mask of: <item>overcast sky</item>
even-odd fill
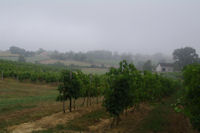
[[[171,54],[174,49],[186,46],[190,46],[196,48],[199,52],[200,46],[200,0],[0,0],[0,49],[7,49],[13,45],[25,48],[29,50],[37,50],[38,48],[42,48],[50,50],[69,51],[71,50],[76,51],[98,50],[99,49],[123,52],[140,53],[150,54],[158,52],[168,53]]]

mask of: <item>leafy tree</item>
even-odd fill
[[[178,86],[177,82],[171,79],[169,79],[161,75],[155,74],[152,73],[148,71],[144,71],[142,83],[142,88],[139,92],[141,102],[142,101],[154,101],[159,100],[172,94],[173,94],[174,90],[175,90],[176,86]]]
[[[192,124],[194,128],[198,129],[200,132],[200,81],[200,65],[198,64],[193,64],[195,65],[190,65],[185,68],[183,72],[184,78],[184,83],[186,87],[185,103],[185,111],[186,113],[189,117]]]
[[[119,117],[119,116],[124,110],[126,108],[126,104],[125,100],[127,97],[128,92],[126,91],[129,90],[124,88],[127,88],[128,77],[127,77],[123,75],[119,75],[121,76],[117,76],[114,80],[112,86],[111,84],[111,89],[109,90],[108,91],[105,97],[104,106],[105,104],[106,109],[111,115],[112,116],[114,117],[114,121],[112,122],[114,122],[116,118],[117,120],[117,125],[120,118]]]
[[[23,56],[31,56],[35,55],[35,53],[31,51],[27,51],[24,49],[14,46],[13,46],[9,48],[9,51],[13,54],[17,54]]]
[[[198,54],[197,54],[195,49],[190,47],[184,47],[186,48],[182,48],[174,50],[173,54],[173,58],[175,62],[175,63],[179,70],[182,70],[184,66],[197,62],[199,62]]]
[[[36,52],[37,54],[41,54],[41,53],[45,52],[45,50],[41,48],[39,48]]]
[[[9,51],[13,54],[25,55],[26,50],[15,46],[13,46],[9,48]]]
[[[151,60],[149,60],[145,62],[143,66],[143,70],[148,71],[152,71],[152,65]]]
[[[109,88],[111,89],[108,89],[105,95],[104,105],[109,113],[114,117],[114,119],[113,124],[116,120],[117,125],[120,119],[119,117],[122,112],[129,107],[130,107],[137,103],[138,101],[137,97],[138,98],[135,94],[136,90],[140,87],[140,81],[141,76],[140,74],[134,66],[133,64],[128,64],[125,60],[121,62],[120,63],[120,67],[117,69],[112,67],[108,73],[109,77],[108,83],[109,81]]]

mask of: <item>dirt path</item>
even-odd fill
[[[125,115],[121,115],[121,120],[118,126],[116,126],[111,129],[110,127],[112,120],[113,119],[103,119],[98,123],[89,127],[89,132],[94,133],[94,132],[97,133],[128,133],[129,131],[130,130],[135,129],[138,125],[148,114],[152,109],[148,104],[141,104],[139,109],[135,110],[132,108],[128,111],[127,116]]]
[[[99,122],[91,126],[89,126],[89,133],[142,133],[151,133],[155,132],[162,133],[199,133],[193,129],[188,119],[189,118],[184,117],[184,115],[179,113],[175,113],[172,108],[168,105],[167,104],[160,106],[159,105],[155,106],[151,106],[147,104],[141,104],[139,109],[134,111],[130,109],[126,117],[126,115],[121,115],[121,120],[118,126],[111,128],[110,127],[112,120],[113,119],[103,119]]]
[[[7,128],[8,132],[15,133],[30,133],[34,131],[44,130],[50,128],[54,127],[59,124],[64,124],[75,118],[80,117],[80,116],[90,112],[94,110],[98,109],[102,106],[98,105],[94,105],[90,107],[85,107],[79,108],[79,109],[72,112],[68,112],[64,114],[65,113],[60,112],[49,116],[44,117],[41,119],[31,122],[24,123],[19,125],[12,126]]]
[[[89,133],[155,133],[199,133],[193,129],[188,119],[182,114],[174,112],[172,107],[170,106],[173,101],[173,99],[168,99],[161,103],[157,103],[156,105],[152,106],[148,104],[141,104],[139,109],[138,109],[134,111],[130,110],[127,115],[121,115],[121,120],[118,126],[116,126],[112,128],[110,128],[111,123],[112,119],[103,119],[99,122],[89,127]]]

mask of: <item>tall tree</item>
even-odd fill
[[[184,105],[184,109],[187,115],[189,116],[191,123],[195,129],[196,128],[199,132],[200,130],[200,81],[200,64],[192,64],[194,65],[189,65],[186,67],[185,68],[183,72],[184,82],[184,84],[186,88],[185,101]]]
[[[152,65],[151,60],[147,60],[144,64],[143,66],[143,70],[150,71],[152,71]]]
[[[13,54],[25,55],[26,50],[15,46],[13,46],[9,48],[9,51]]]
[[[199,62],[199,59],[198,54],[197,54],[195,49],[191,47],[184,47],[186,48],[182,48],[174,50],[173,54],[173,58],[175,62],[175,64],[179,70],[183,69],[184,66],[197,62]]]

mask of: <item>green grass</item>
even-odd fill
[[[165,73],[162,73],[160,74],[168,78],[177,80],[178,79],[182,79],[183,77],[182,72],[169,72]]]
[[[92,73],[93,74],[104,74],[109,71],[107,70],[109,69],[101,68],[82,68],[84,69],[80,69],[85,73],[88,74]]]
[[[17,61],[18,59],[18,57],[5,56],[0,56],[0,59],[4,60]]]
[[[94,111],[85,115],[82,116],[82,117],[75,119],[71,121],[67,124],[66,129],[80,131],[88,131],[88,126],[93,125],[95,124],[93,123],[96,123],[100,121],[100,118],[108,118],[109,116],[108,112],[107,114],[106,111],[103,109],[95,111]]]
[[[0,56],[9,57],[19,56],[16,54],[12,54],[11,52],[7,51],[0,51]]]
[[[142,126],[139,130],[143,133],[148,132],[146,131],[151,131],[156,133],[157,132],[163,131],[167,126],[169,122],[167,119],[168,113],[169,115],[169,110],[165,105],[159,104],[160,105],[156,105],[156,107],[151,111],[147,117],[147,118],[144,119]]]
[[[141,123],[138,129],[138,132],[143,133],[149,133],[147,132],[157,133],[165,131],[168,131],[168,127],[170,123],[169,119],[168,118],[170,114],[171,112],[172,114],[172,109],[171,104],[175,102],[177,97],[177,92],[170,96],[169,98],[165,99],[158,103],[154,104],[152,104],[154,107],[152,111],[150,111],[148,115],[144,119]]]
[[[47,56],[38,55],[36,55],[32,57],[26,57],[26,62],[27,62],[35,63],[36,61],[40,62],[38,61],[47,60],[51,58]]]
[[[72,60],[60,60],[52,59],[49,59],[45,60],[41,60],[40,63],[43,64],[53,64],[59,62],[64,64],[68,66],[68,65],[72,65],[73,63],[73,65],[82,66],[89,66],[92,64],[85,62],[78,61]]]
[[[61,105],[55,101],[58,94],[57,87],[55,86],[45,84],[41,84],[37,83],[38,84],[20,82],[12,79],[5,79],[4,81],[0,80],[0,132],[6,128],[6,127],[38,119],[47,115],[60,111],[59,105],[60,107]]]
[[[61,102],[57,102],[55,101],[58,94],[57,87],[58,86],[41,83],[20,82],[12,79],[3,79],[5,80],[0,80],[0,133],[7,129],[7,127],[20,124],[23,123],[37,120],[49,115],[62,111],[62,104]],[[97,112],[92,112],[92,114],[84,116],[79,119],[75,119],[75,121],[70,121],[70,125],[63,125],[67,129],[75,127],[74,128],[74,129],[78,128],[75,123],[80,123],[81,129],[86,127],[84,126],[86,125],[81,125],[83,123],[88,123],[93,122],[104,116],[105,111],[101,111]],[[55,129],[50,129],[46,131],[42,132],[47,132],[60,131],[63,127],[62,125],[58,125]],[[81,98],[80,101],[77,101],[77,107],[79,103],[82,103]]]
[[[0,81],[0,112],[1,114],[1,110],[6,107],[7,108],[10,106],[17,105],[22,104],[20,105],[29,104],[33,104],[37,102],[46,101],[51,101],[55,100],[58,92],[57,93],[56,87],[49,86],[45,85],[38,84],[24,83],[10,79],[7,79],[3,81]]]
[[[97,59],[92,62],[101,64],[110,65],[118,66],[118,65],[120,61],[120,60],[106,59]]]

